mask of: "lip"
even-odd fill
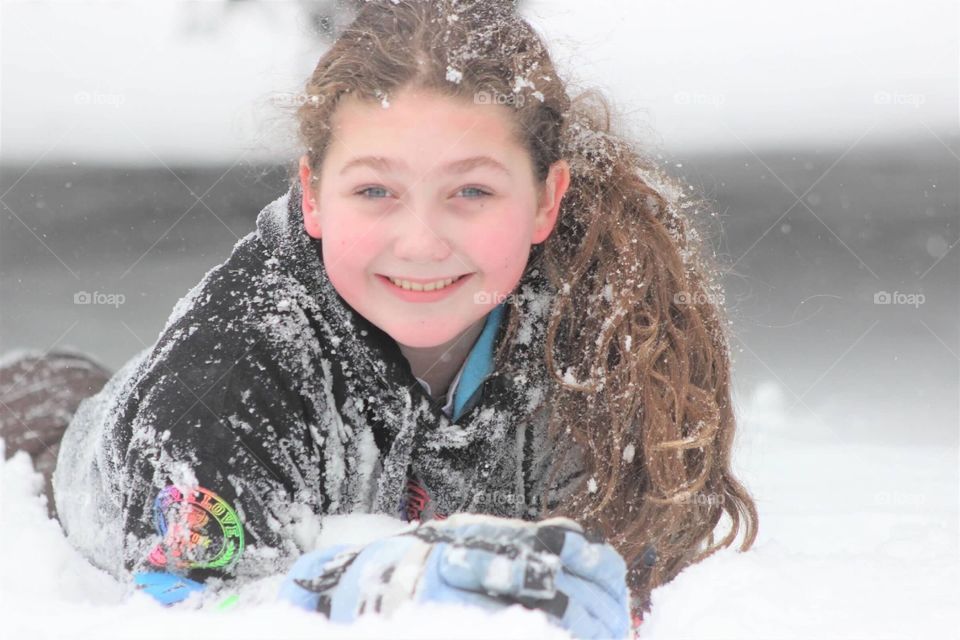
[[[376,274],[376,278],[392,293],[402,300],[409,302],[422,303],[435,302],[448,297],[458,290],[471,278],[473,274],[464,274],[454,283],[440,290],[426,291],[415,291],[407,290],[397,286],[386,276],[380,274]],[[412,282],[425,283],[434,282],[443,278],[427,279],[417,279],[403,278]]]

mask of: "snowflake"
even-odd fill
[[[454,68],[448,65],[446,75],[446,80],[458,84],[461,82],[463,75],[461,71]]]

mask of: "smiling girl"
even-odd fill
[[[436,92],[426,88],[397,87],[388,108],[350,96],[343,99],[330,121],[329,140],[312,140],[311,152],[301,158],[299,176],[303,191],[302,207],[306,232],[322,242],[325,272],[336,289],[350,306],[397,341],[416,374],[427,381],[435,396],[445,390],[480,332],[488,313],[516,287],[527,265],[531,246],[544,242],[555,226],[561,200],[571,181],[568,163],[558,159],[544,180],[538,180],[528,151],[517,139],[507,106],[481,106],[466,100],[439,99]],[[321,144],[326,146],[322,159],[316,153]],[[303,118],[318,117],[308,112]]]
[[[730,362],[717,290],[686,214],[695,204],[628,141],[612,134],[605,102],[593,93],[571,99],[541,40],[507,0],[369,1],[318,63],[296,114],[305,151],[288,192],[262,209],[254,230],[176,306],[156,344],[137,355],[77,411],[63,439],[54,481],[57,510],[70,540],[97,565],[137,582],[168,603],[210,585],[289,571],[283,597],[341,621],[406,599],[537,608],[577,636],[623,635],[628,603],[636,624],[650,605],[650,591],[734,540],[743,528],[745,551],[757,536],[755,504],[729,469],[735,421],[730,394]],[[413,533],[363,548],[313,550],[306,523],[325,514],[384,513],[412,521]],[[375,588],[358,578],[373,567],[380,579]],[[729,522],[721,539],[713,537],[724,515]]]

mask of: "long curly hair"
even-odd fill
[[[733,545],[742,524],[746,533],[740,550],[748,550],[756,538],[758,515],[752,498],[731,472],[731,452],[735,428],[730,389],[730,358],[717,271],[688,215],[704,204],[611,128],[611,108],[601,94],[590,90],[570,99],[541,38],[507,0],[377,0],[353,4],[357,15],[318,62],[295,114],[311,166],[317,173],[331,139],[330,120],[340,98],[346,94],[380,102],[404,88],[430,89],[444,96],[511,107],[519,136],[530,153],[538,180],[545,181],[550,165],[563,158],[571,165],[571,180],[553,234],[532,253],[527,269],[540,267],[558,291],[549,316],[545,353],[551,388],[549,432],[559,448],[579,446],[586,470],[573,498],[539,516],[566,515],[603,534],[628,561],[630,590],[648,606],[650,591],[721,548]],[[511,315],[495,359],[502,364],[517,339],[517,314]],[[730,517],[730,529],[719,541],[713,536],[724,513]],[[550,473],[551,484],[560,468],[556,464]],[[545,494],[537,504],[549,505]]]

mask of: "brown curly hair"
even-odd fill
[[[357,15],[318,62],[296,114],[311,168],[317,173],[331,138],[330,119],[343,94],[379,101],[404,88],[427,88],[445,96],[512,106],[518,133],[531,156],[538,181],[545,181],[550,165],[563,158],[571,165],[571,181],[553,233],[532,255],[527,268],[541,267],[559,291],[551,309],[545,352],[547,371],[551,372],[550,434],[559,443],[580,445],[587,471],[574,498],[540,516],[565,515],[601,532],[628,561],[631,591],[648,606],[650,590],[735,540],[742,524],[746,532],[740,550],[749,549],[756,537],[758,516],[753,500],[730,470],[735,422],[730,390],[730,359],[717,275],[686,212],[702,205],[622,137],[611,133],[611,110],[603,96],[592,90],[570,99],[541,38],[507,0],[388,0],[356,3]],[[513,314],[495,358],[502,364],[516,339],[517,313]],[[713,534],[725,512],[732,522],[728,533],[717,542]],[[643,552],[653,545],[657,561]]]

